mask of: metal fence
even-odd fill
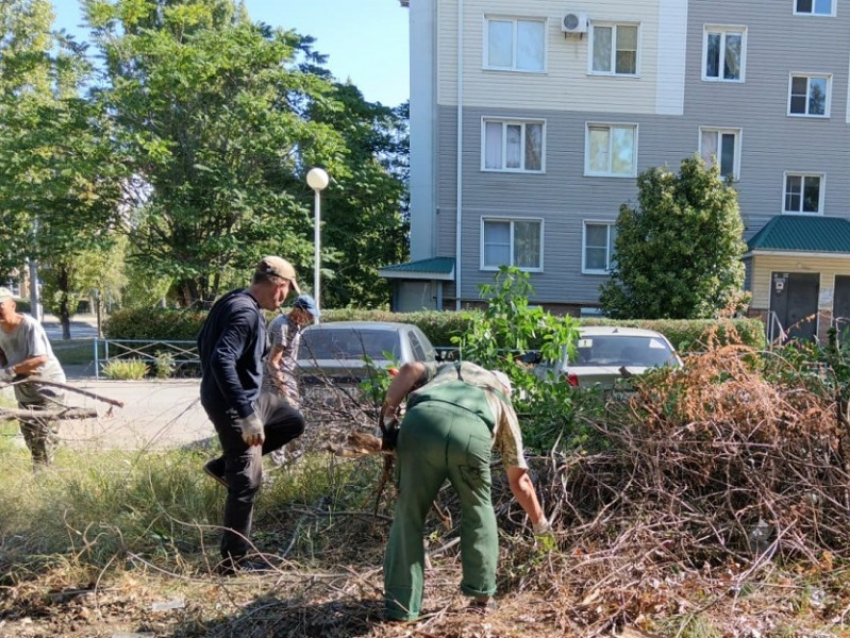
[[[96,378],[100,378],[101,367],[114,360],[140,360],[149,363],[154,363],[164,357],[168,357],[177,366],[200,363],[196,341],[103,339],[95,338],[93,343],[94,351],[95,373]]]
[[[177,366],[188,365],[200,365],[196,341],[107,339],[95,338],[93,343],[94,351],[95,375],[99,380],[102,367],[111,361],[120,360],[139,360],[152,364],[164,356],[172,357],[171,362]],[[459,349],[455,347],[435,347],[436,356],[438,361],[456,361],[459,357]]]

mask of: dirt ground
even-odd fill
[[[145,572],[121,582],[90,584],[37,594],[33,591],[31,600],[21,600],[20,616],[0,621],[0,637],[45,638],[55,636],[71,638],[139,638],[238,637],[242,638],[315,636],[325,638],[359,636],[380,638],[391,637],[523,638],[528,636],[551,638],[578,635],[562,624],[565,610],[557,598],[544,599],[526,594],[506,597],[495,610],[484,616],[467,611],[465,597],[450,593],[459,576],[458,565],[446,563],[427,574],[426,606],[418,623],[388,623],[382,620],[382,604],[379,592],[381,570],[356,576],[350,573],[297,575],[307,586],[299,585],[284,571],[272,575],[222,579],[215,577],[179,577]],[[606,632],[597,636],[635,638],[653,636],[636,629],[627,629],[614,634]]]

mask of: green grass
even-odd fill
[[[94,362],[93,339],[89,338],[73,339],[66,341],[55,341],[51,342],[51,346],[55,355],[62,365],[85,365]]]
[[[1,578],[6,584],[24,581],[59,565],[86,573],[127,565],[128,557],[137,557],[168,570],[194,569],[211,560],[217,561],[224,490],[200,470],[211,452],[176,450],[161,452],[89,452],[60,447],[54,465],[34,475],[28,450],[11,444],[11,437],[1,436],[0,451],[4,458],[0,471],[0,565]],[[324,510],[371,509],[379,468],[374,459],[363,461],[339,463],[323,455],[306,459],[292,469],[273,472],[274,481],[261,490],[255,508],[255,541],[260,551],[278,551],[288,546],[308,561],[335,549],[322,529],[334,523],[333,517],[312,517],[308,524],[292,516],[291,508],[314,508],[321,503]],[[16,426],[0,423],[0,434],[17,434]]]

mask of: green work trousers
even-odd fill
[[[498,534],[494,509],[492,505],[490,464],[492,441],[490,430],[483,420],[468,410],[441,401],[424,401],[409,410],[401,427],[397,450],[400,493],[391,530],[384,563],[384,586],[387,617],[400,620],[413,620],[419,616],[423,597],[424,543],[424,524],[426,516],[443,483],[447,478],[459,497],[461,506],[460,537],[463,578],[461,588],[464,594],[477,597],[492,596],[496,590],[496,568],[498,557]]]

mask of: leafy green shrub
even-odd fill
[[[157,354],[154,360],[154,373],[157,378],[164,379],[173,376],[176,369],[176,363],[174,354],[170,352],[160,351]]]
[[[148,364],[141,360],[137,359],[113,359],[104,366],[102,372],[108,379],[117,380],[136,380],[143,379],[148,374],[149,368]]]
[[[172,340],[195,340],[207,313],[193,310],[179,310],[164,308],[154,307],[137,309],[122,309],[111,314],[104,323],[103,329],[105,337],[111,339]]]
[[[511,380],[514,388],[513,401],[516,410],[522,417],[521,425],[526,446],[545,453],[555,447],[568,449],[587,444],[590,433],[589,428],[577,420],[573,402],[574,394],[567,384],[553,379],[546,381],[538,378],[533,366],[521,362],[517,357],[533,349],[538,349],[544,360],[557,359],[564,347],[571,347],[577,335],[577,321],[570,317],[557,317],[545,312],[541,307],[529,307],[528,298],[534,293],[527,274],[514,267],[502,267],[494,279],[494,284],[480,285],[481,297],[489,302],[468,332],[454,340],[459,345],[462,359],[473,361],[486,368],[502,370]]]
[[[581,326],[600,325],[619,325],[656,330],[667,336],[676,348],[682,352],[705,350],[706,331],[716,328],[721,342],[739,342],[759,350],[766,348],[764,325],[759,319],[709,320],[615,320],[600,318],[588,318],[578,321]],[[112,314],[104,323],[104,335],[111,339],[169,340],[195,341],[207,312],[157,308],[123,309]],[[458,312],[446,311],[421,311],[410,313],[396,313],[379,310],[331,309],[322,311],[322,322],[351,321],[391,321],[414,324],[421,328],[436,347],[451,347],[454,339],[470,333],[485,311],[467,310]],[[528,336],[530,348],[539,349],[542,344],[537,336],[533,334]],[[276,313],[267,313],[270,320]],[[574,320],[565,316],[561,321]],[[733,338],[733,332],[739,336]]]
[[[31,305],[29,300],[18,298],[14,300],[15,302],[17,312],[31,314]]]

